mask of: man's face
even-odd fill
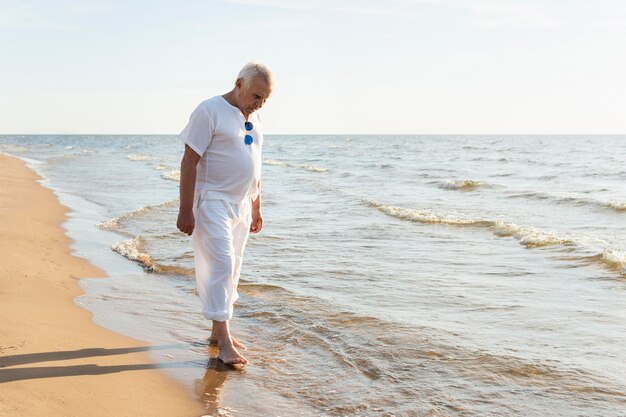
[[[247,86],[241,79],[237,80],[238,94],[238,102],[240,109],[245,113],[249,114],[261,108],[269,97],[272,91],[272,87],[263,76],[253,78]]]

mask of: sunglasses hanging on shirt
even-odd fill
[[[250,134],[246,134],[244,139],[244,143],[247,145],[251,145],[252,144],[254,140],[252,136]],[[248,131],[252,131],[253,127],[253,125],[251,122],[247,121],[245,123],[245,130]]]

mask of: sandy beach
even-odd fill
[[[179,384],[165,375],[150,358],[148,344],[112,332],[93,323],[91,313],[75,304],[72,299],[82,293],[78,281],[85,277],[102,277],[104,273],[84,259],[71,256],[70,241],[61,228],[68,210],[60,205],[53,192],[36,182],[40,178],[19,159],[0,155],[0,211],[2,220],[0,224],[2,261],[0,267],[0,416],[198,416],[203,414],[203,406]]]

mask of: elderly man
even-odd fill
[[[185,148],[181,164],[180,189],[180,207],[177,222],[177,229],[193,237],[196,282],[204,317],[212,321],[212,331],[208,341],[218,344],[219,350],[218,359],[227,364],[247,364],[248,360],[236,348],[246,349],[244,345],[230,335],[229,322],[233,314],[233,305],[239,296],[237,292],[244,250],[249,234],[260,232],[263,224],[260,193],[261,155],[263,137],[260,120],[256,111],[262,107],[270,95],[273,87],[273,74],[265,64],[251,62],[245,65],[237,77],[235,87],[228,93],[213,97],[200,103],[190,116],[189,121],[179,137]]]

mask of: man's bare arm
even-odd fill
[[[250,230],[251,233],[259,233],[263,226],[263,220],[261,212],[261,182],[259,179],[258,186],[259,193],[257,199],[252,202],[252,216]]]
[[[188,235],[192,234],[195,227],[195,220],[193,214],[193,204],[195,187],[196,173],[196,166],[200,159],[199,155],[187,145],[185,145],[185,151],[181,162],[180,189],[180,204],[177,222],[177,226],[180,231]]]
[[[258,189],[259,193],[257,199],[252,202],[253,206],[252,205],[253,209],[260,210],[261,206],[261,180],[259,180],[258,185]]]

